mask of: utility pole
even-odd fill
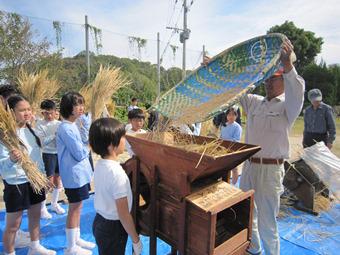
[[[157,90],[157,99],[159,99],[160,95],[160,34],[158,31],[157,36],[157,85],[158,83]]]
[[[186,74],[186,41],[189,37],[189,33],[187,33],[187,13],[188,9],[187,8],[187,4],[186,0],[184,0],[183,5],[184,10],[183,23],[183,31],[180,35],[180,39],[183,44],[183,52],[182,65],[182,69],[183,75],[182,73],[182,78],[185,78]]]
[[[86,57],[87,73],[87,82],[91,81],[90,80],[90,63],[89,46],[89,29],[88,18],[86,14],[85,17],[85,35],[86,51]]]
[[[180,41],[183,45],[183,50],[182,69],[182,78],[185,78],[186,74],[186,40],[188,40],[190,35],[191,30],[187,28],[187,14],[189,10],[187,5],[187,1],[185,0],[183,0],[183,8],[184,12],[183,21],[183,29],[182,29],[175,27],[166,27],[167,29],[171,29],[177,32],[181,31],[180,34]]]
[[[202,58],[202,64],[204,61],[205,55],[206,57],[205,45],[203,45]]]

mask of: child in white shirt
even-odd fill
[[[144,111],[138,108],[139,109],[134,109],[130,111],[129,110],[128,117],[129,123],[131,124],[131,128],[126,129],[126,133],[128,134],[145,133],[146,133],[146,130],[142,129],[144,125],[145,117]],[[130,145],[126,140],[126,149],[130,156],[132,157],[134,154]]]
[[[6,225],[3,234],[3,242],[4,254],[15,255],[14,244],[14,240],[22,220],[23,211],[27,209],[31,242],[29,246],[28,255],[56,255],[55,251],[47,249],[40,244],[40,221],[41,203],[46,199],[44,190],[41,190],[40,193],[36,193],[29,182],[26,174],[21,165],[22,154],[21,150],[15,149],[9,149],[0,143],[0,174],[4,182],[4,199],[6,210]],[[21,141],[22,148],[28,155],[34,163],[36,163],[39,170],[44,171],[44,166],[41,154],[41,143],[39,138],[28,122],[31,120],[32,112],[30,105],[26,98],[20,95],[12,95],[7,100],[9,109],[13,112],[17,128],[17,134]]]
[[[46,174],[49,179],[54,186],[52,193],[51,204],[51,209],[58,214],[64,214],[65,211],[58,203],[59,194],[62,188],[61,181],[59,174],[59,170],[57,150],[56,141],[56,133],[59,126],[61,122],[55,119],[56,111],[56,104],[51,100],[47,99],[42,102],[40,106],[42,111],[43,119],[38,121],[37,120],[36,129],[37,133],[42,143],[42,155],[45,167]],[[46,200],[42,203],[41,218],[50,218],[53,216],[47,211],[46,204]]]
[[[136,230],[133,219],[130,213],[132,206],[132,194],[129,179],[125,172],[117,160],[118,155],[124,152],[125,142],[125,129],[123,124],[112,118],[102,118],[94,121],[90,128],[89,137],[90,145],[93,151],[101,156],[95,167],[94,174],[94,184],[95,188],[94,203],[96,214],[93,224],[93,231],[100,255],[124,255],[128,235],[132,238],[134,254],[141,255],[142,245]]]
[[[139,108],[138,105],[138,99],[134,97],[134,98],[131,99],[131,103],[129,107],[128,105],[128,112],[129,112],[134,109],[138,109]]]

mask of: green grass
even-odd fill
[[[304,122],[303,117],[298,117],[296,121],[295,121],[290,133],[290,136],[302,136],[303,134],[304,126]]]

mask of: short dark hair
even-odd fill
[[[14,109],[18,103],[22,101],[27,101],[28,103],[28,100],[23,95],[15,94],[8,97],[7,102],[8,106],[11,110],[15,110]]]
[[[234,109],[234,108],[230,108],[226,111],[226,115],[227,115],[231,112],[233,112],[235,116],[238,116],[237,110]]]
[[[135,97],[134,96],[131,100],[131,102],[137,101],[139,100]]]
[[[138,108],[134,109],[133,109],[128,112],[128,119],[134,119],[136,118],[141,119],[145,119],[145,115],[142,109]]]
[[[2,96],[5,100],[12,95],[17,94],[19,94],[19,92],[15,86],[11,85],[1,85],[0,88],[0,96]]]
[[[85,103],[85,101],[83,97],[80,93],[76,92],[66,92],[68,93],[64,94],[61,100],[60,105],[60,113],[62,116],[62,117],[67,119],[68,118],[72,115],[73,109],[73,107]]]
[[[89,143],[93,151],[101,156],[102,158],[108,155],[108,148],[111,144],[116,148],[119,144],[121,139],[126,133],[124,125],[117,120],[113,118],[101,118],[94,121],[91,126],[89,132]]]
[[[49,99],[45,99],[47,100],[42,101],[40,107],[43,110],[54,110],[56,109],[56,105],[54,101]]]

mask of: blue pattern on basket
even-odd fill
[[[271,34],[251,39],[230,48],[221,53],[213,58],[207,66],[202,66],[191,73],[177,85],[162,96],[157,104],[152,107],[168,118],[175,119],[182,116],[189,107],[200,107],[202,104],[212,102],[211,112],[194,121],[201,121],[206,120],[214,116],[219,110],[223,110],[236,100],[240,95],[240,93],[260,84],[274,73],[278,69],[280,64],[279,59],[281,46],[285,38],[283,34]],[[225,102],[218,102],[212,101],[218,95],[224,94],[228,95],[229,92],[232,98]]]

